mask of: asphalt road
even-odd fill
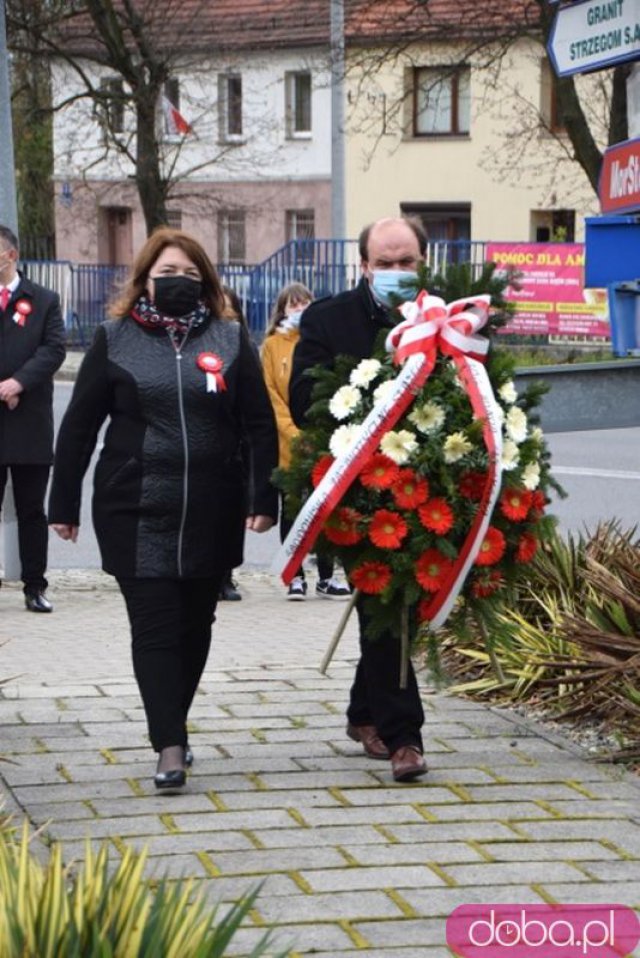
[[[640,518],[640,427],[627,429],[549,434],[547,440],[551,450],[554,474],[568,494],[567,499],[555,499],[550,509],[558,518],[562,531],[576,533],[594,529],[599,522],[617,519],[624,529],[638,525]],[[74,544],[64,542],[51,535],[49,565],[53,569],[78,568],[98,568],[101,562],[91,524],[90,511],[92,472],[90,467],[84,485],[82,523],[78,542]],[[262,535],[247,533],[245,568],[268,569],[280,544],[276,529]],[[58,382],[55,389],[54,410],[56,422],[60,420],[70,396],[72,383]],[[2,546],[0,542],[0,559],[2,555]]]

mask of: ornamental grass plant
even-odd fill
[[[514,604],[498,611],[491,626],[491,652],[499,664],[501,675],[497,674],[485,645],[485,636],[473,625],[463,633],[445,632],[441,646],[441,663],[453,683],[452,691],[502,704],[524,705],[540,710],[542,715],[581,726],[597,726],[606,734],[609,745],[602,755],[616,761],[640,762],[640,540],[636,529],[622,530],[616,522],[600,524],[595,531],[565,538],[554,532],[528,566],[528,581],[519,584]]]
[[[42,864],[31,847],[32,836],[26,822],[17,834],[8,818],[0,819],[0,955],[4,958],[222,958],[233,951],[228,949],[238,928],[251,909],[258,893],[258,888],[245,896],[222,916],[205,901],[201,884],[191,878],[173,882],[162,880],[154,886],[142,876],[147,856],[127,848],[116,866],[110,865],[106,841],[95,854],[90,842],[86,843],[84,861],[77,865],[64,865],[60,844],[51,846],[48,863]],[[266,954],[270,936],[266,933],[250,954],[254,958]],[[289,951],[280,951],[277,956],[283,958]]]

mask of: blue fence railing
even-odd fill
[[[217,268],[222,282],[234,289],[239,296],[252,333],[257,340],[261,339],[268,322],[271,310],[280,289],[291,282],[300,282],[308,286],[316,298],[337,293],[357,284],[360,274],[358,247],[355,240],[320,240],[292,240],[262,263],[255,265],[219,264]],[[96,327],[106,318],[108,305],[122,286],[128,273],[128,267],[93,264],[77,264],[66,261],[28,261],[23,264],[26,274],[35,281],[60,293],[70,346],[84,348],[91,342]],[[484,261],[485,243],[464,241],[435,241],[428,244],[426,262],[436,272],[451,263],[466,261],[479,269]]]

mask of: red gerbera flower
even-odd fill
[[[478,554],[475,560],[475,565],[486,566],[493,565],[501,559],[505,551],[506,543],[503,533],[498,529],[490,525],[486,533]]]
[[[425,479],[418,477],[414,471],[410,469],[403,469],[399,471],[398,479],[393,485],[391,489],[394,500],[398,507],[408,509],[414,509],[418,506],[427,501],[429,492],[428,482]]]
[[[326,473],[332,465],[335,459],[330,455],[326,454],[319,459],[314,466],[311,473],[311,477],[314,488],[318,486]]]
[[[388,489],[397,481],[400,471],[398,465],[391,459],[387,456],[381,453],[377,453],[371,456],[371,457],[362,470],[360,474],[360,481],[364,487],[378,489]]]
[[[427,503],[419,507],[418,514],[420,521],[423,526],[439,535],[444,535],[451,530],[454,522],[454,517],[452,509],[443,498],[428,499]]]
[[[369,529],[369,537],[374,544],[380,548],[393,549],[399,548],[408,531],[407,523],[399,514],[389,510],[377,510],[372,517]]]
[[[327,539],[335,544],[347,546],[356,544],[363,538],[363,534],[358,528],[358,524],[363,517],[356,510],[346,507],[340,507],[331,514],[323,527],[323,531]]]
[[[460,479],[459,486],[460,494],[464,497],[476,501],[481,500],[486,482],[486,474],[474,471],[470,471],[463,474]]]
[[[515,556],[515,561],[519,563],[526,563],[532,560],[538,548],[538,543],[534,535],[530,533],[523,533],[519,539]]]
[[[503,514],[508,518],[516,522],[523,521],[526,517],[530,509],[532,496],[531,492],[523,488],[511,487],[505,489],[500,498],[500,508]]]
[[[392,575],[391,568],[384,563],[374,561],[365,562],[351,571],[350,579],[355,587],[361,592],[368,594],[378,594],[384,590],[391,580]]]
[[[437,549],[427,549],[419,558],[416,563],[415,570],[415,576],[420,585],[427,591],[432,592],[438,591],[442,585],[445,578],[451,568],[451,561],[447,558]]]
[[[502,585],[503,579],[502,574],[497,570],[491,570],[482,574],[475,578],[471,585],[471,589],[472,595],[478,598],[486,598],[493,594]]]

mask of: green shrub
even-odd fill
[[[218,919],[218,908],[212,908],[205,902],[200,883],[191,878],[171,883],[163,879],[155,889],[142,877],[147,853],[138,854],[128,847],[116,868],[109,867],[107,842],[103,843],[96,854],[87,840],[84,861],[77,866],[64,866],[60,844],[53,845],[47,865],[41,864],[31,849],[27,822],[18,836],[6,820],[0,822],[0,955],[4,958],[223,958],[235,933],[253,905],[259,889],[250,892]],[[252,950],[250,958],[264,955],[269,944],[268,932]]]

